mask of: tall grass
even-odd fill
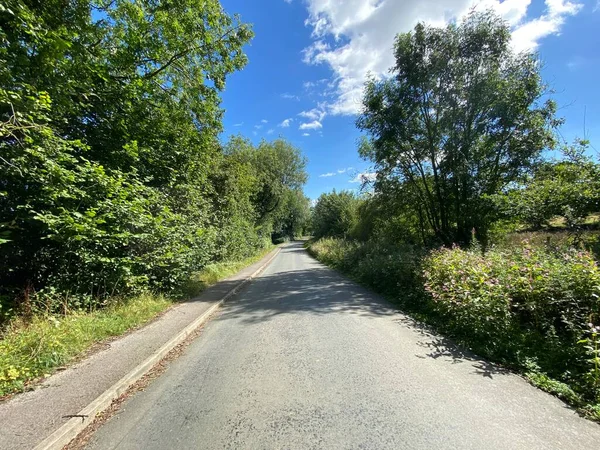
[[[34,379],[51,374],[56,368],[68,363],[87,350],[95,343],[124,333],[145,323],[170,306],[172,302],[163,296],[148,293],[125,301],[114,302],[107,308],[89,313],[75,313],[64,316],[35,316],[29,324],[20,319],[13,320],[5,330],[0,341],[0,397],[5,395],[24,390]]]

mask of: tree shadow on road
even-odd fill
[[[397,306],[369,290],[360,286],[333,270],[317,262],[306,254],[306,260],[302,260],[301,269],[296,269],[294,263],[274,268],[275,270],[254,280],[250,286],[226,304],[218,320],[239,319],[241,324],[256,324],[270,320],[280,315],[299,314],[313,314],[320,315],[348,313],[370,318],[393,317],[397,323],[414,331],[421,336],[416,344],[431,351],[415,357],[448,361],[452,364],[468,363],[473,366],[475,374],[488,378],[509,373],[506,369],[484,361],[471,352],[456,345],[451,340],[436,334],[427,326],[401,313]],[[283,248],[282,253],[306,253],[301,243],[295,243]]]
[[[407,316],[402,316],[395,321],[418,332],[424,339],[418,342],[419,346],[425,348],[430,351],[424,355],[414,355],[420,358],[430,358],[444,360],[448,361],[452,364],[470,363],[475,369],[473,373],[491,379],[496,375],[506,375],[513,372],[496,364],[489,363],[474,353],[456,344],[450,339],[436,334],[430,327]]]

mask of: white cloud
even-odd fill
[[[314,130],[322,128],[322,120],[326,117],[325,106],[324,104],[319,104],[317,107],[307,111],[301,111],[298,115],[308,120],[308,121],[301,124],[299,128],[301,130],[311,129]]]
[[[354,178],[350,180],[350,183],[359,183],[374,182],[376,178],[377,174],[374,172],[361,172],[363,173],[358,173]]]
[[[273,134],[275,130],[273,129],[269,129],[267,132],[268,136],[269,135]]]
[[[236,127],[240,127],[244,125],[244,122],[242,122],[240,123],[235,124],[232,126]]]
[[[312,28],[313,43],[303,51],[303,61],[308,64],[322,64],[328,66],[332,72],[331,80],[334,84],[334,96],[326,106],[326,112],[335,115],[356,114],[360,110],[363,86],[367,73],[383,78],[394,63],[392,49],[395,35],[412,29],[420,21],[438,26],[442,26],[467,14],[472,8],[479,9],[492,8],[505,18],[513,29],[513,44],[516,50],[535,49],[544,37],[558,34],[567,18],[578,13],[583,5],[576,0],[545,0],[545,9],[541,16],[530,18],[527,14],[533,0],[349,0],[343,1],[321,0],[306,0],[309,16],[305,23]]]
[[[292,0],[284,0],[285,3],[290,4],[292,3]]]
[[[320,177],[324,177],[322,178],[328,177],[332,177],[336,175],[336,173],[330,172],[329,173],[325,173],[318,176]]]
[[[323,109],[321,104],[319,107],[311,109],[312,110],[307,111],[303,111],[298,114],[300,116],[306,118],[310,120],[316,120],[321,121],[326,116],[326,112]]]
[[[254,128],[258,130],[262,129],[263,127],[263,125],[255,125]]]
[[[345,168],[339,169],[337,170],[338,174],[343,174],[350,171],[354,170],[354,168],[352,167],[347,167],[349,168]]]
[[[303,133],[302,136],[304,137],[308,137],[311,135],[308,133]]]
[[[316,120],[315,121],[304,123],[302,123],[299,127],[300,130],[316,130],[322,128],[322,125],[320,121]]]
[[[265,124],[268,123],[268,120],[264,119],[263,120],[262,118],[261,123]]]
[[[283,120],[278,126],[282,128],[288,128],[293,120],[295,119],[291,118],[290,118]]]
[[[295,95],[287,93],[283,93],[282,95],[281,93],[281,98],[289,100],[293,100],[298,101],[301,99],[296,95]]]

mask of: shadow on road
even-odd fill
[[[243,323],[254,323],[266,321],[281,314],[298,314],[302,313],[325,314],[344,312],[369,316],[393,315],[399,312],[391,304],[332,270],[318,263],[307,255],[301,243],[293,243],[283,248],[279,261],[274,261],[276,272],[256,278],[249,289],[227,304],[221,316],[224,319],[241,318]],[[285,254],[302,253],[306,256],[292,263],[292,257]]]
[[[488,378],[493,379],[493,375],[505,375],[511,373],[509,370],[481,359],[481,358],[472,352],[461,347],[454,343],[451,339],[435,334],[428,326],[409,317],[403,315],[395,321],[414,330],[420,334],[424,339],[417,343],[420,346],[430,351],[424,355],[414,355],[419,358],[429,358],[446,360],[454,364],[471,363],[475,370],[473,373]]]
[[[402,314],[396,306],[374,293],[358,285],[331,269],[318,263],[307,255],[301,260],[298,268],[285,259],[286,253],[306,252],[301,243],[293,243],[282,250],[282,260],[276,262],[275,272],[256,279],[248,290],[243,292],[225,306],[218,320],[240,319],[240,324],[254,324],[264,322],[285,314],[315,314],[319,315],[347,313],[373,318],[389,316],[394,318],[396,322],[415,331],[422,337],[417,344],[430,351],[415,357],[448,360],[451,364],[468,363],[475,369],[473,373],[488,378],[509,373],[507,370],[484,361],[470,352],[460,348],[450,340],[435,334],[424,325]]]

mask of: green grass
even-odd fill
[[[88,313],[76,313],[61,317],[34,317],[29,324],[17,319],[10,324],[3,334],[3,338],[0,342],[0,397],[24,390],[35,379],[50,375],[56,368],[68,363],[89,349],[95,343],[124,333],[149,321],[172,304],[170,300],[163,296],[147,293],[122,302],[118,302],[104,309]]]
[[[185,297],[190,298],[199,295],[202,291],[223,279],[233,275],[244,268],[259,261],[275,248],[275,246],[269,246],[255,255],[240,261],[224,262],[208,265],[203,270],[192,275],[190,279],[184,288],[184,293]]]
[[[108,307],[91,312],[74,313],[64,316],[36,316],[29,322],[16,318],[3,330],[0,341],[0,398],[25,390],[41,378],[49,376],[59,367],[71,363],[86,352],[95,344],[121,335],[150,321],[173,304],[174,300],[166,296],[148,293],[124,300],[113,300]],[[185,292],[188,297],[196,296],[203,290],[221,280],[258,261],[275,247],[271,246],[251,257],[241,261],[214,264],[195,274],[185,288]]]

